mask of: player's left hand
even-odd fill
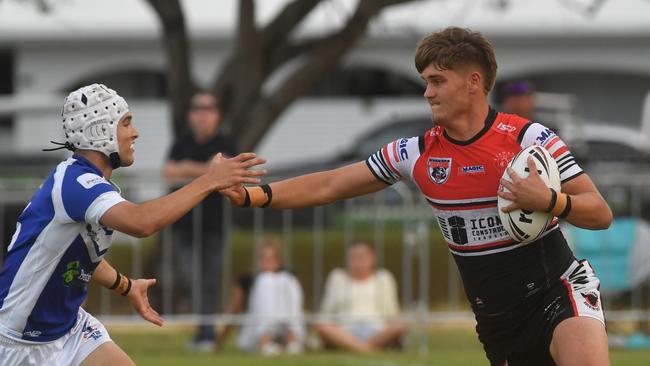
[[[141,316],[144,319],[156,325],[161,326],[163,325],[164,321],[157,311],[152,308],[148,300],[147,290],[156,283],[156,279],[132,279],[132,286],[130,291],[127,296],[133,307]]]
[[[513,202],[501,210],[506,213],[519,209],[534,211],[543,211],[547,209],[551,199],[551,192],[542,179],[539,174],[533,158],[529,156],[527,160],[528,168],[530,173],[527,178],[520,178],[513,169],[508,168],[508,173],[512,181],[501,178],[500,183],[511,192],[498,190],[497,194],[503,198]]]

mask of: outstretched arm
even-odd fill
[[[277,208],[297,208],[329,204],[338,200],[359,196],[378,191],[387,187],[387,184],[377,179],[371,172],[364,162],[358,162],[337,169],[309,174],[289,179],[271,183],[272,199],[268,207]],[[234,205],[244,206],[247,193],[241,184],[221,191]],[[258,206],[260,187],[250,187],[249,191],[253,206]]]
[[[217,154],[211,162],[207,173],[201,176],[182,188],[168,195],[140,204],[124,201],[110,208],[100,219],[101,224],[110,228],[138,237],[145,237],[154,233],[177,220],[198,204],[213,191],[226,188],[235,184],[250,183],[259,183],[259,179],[254,177],[263,175],[265,171],[247,170],[252,167],[266,162],[251,153],[243,153],[231,159],[224,158],[221,154]]]
[[[115,291],[122,295],[127,297],[136,311],[140,314],[142,318],[158,326],[162,326],[164,321],[156,311],[149,304],[147,293],[148,288],[156,283],[156,279],[128,279],[126,276],[122,275],[106,261],[102,260],[94,271],[91,281],[107,288]]]

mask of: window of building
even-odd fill
[[[129,70],[112,71],[98,74],[78,81],[65,87],[61,92],[67,93],[80,87],[94,83],[101,83],[115,90],[119,91],[120,95],[126,98],[160,99],[166,97],[166,79],[164,73],[160,71],[156,71],[137,69]]]
[[[580,112],[588,123],[613,123],[633,128],[639,128],[644,100],[650,89],[650,75],[600,71],[562,71],[524,76],[516,79],[525,79],[532,83],[535,89],[542,92],[569,94],[574,95],[578,100]],[[508,81],[508,78],[500,81]]]
[[[14,90],[14,55],[12,50],[0,50],[0,96],[4,96],[11,95]],[[0,134],[9,135],[7,132],[13,127],[13,116],[0,113]]]
[[[308,95],[315,96],[421,96],[424,90],[422,83],[394,72],[377,67],[357,66],[341,67],[336,69],[321,82],[311,89]]]

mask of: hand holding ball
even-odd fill
[[[531,174],[538,175],[547,187],[559,192],[561,183],[557,164],[554,159],[546,149],[540,146],[536,145],[524,149],[513,158],[508,165],[516,175],[516,177],[511,177],[506,168],[501,179],[513,184],[518,183],[527,178],[531,175],[528,159],[531,157],[537,170]],[[505,198],[500,195],[498,197],[498,209],[501,220],[504,226],[512,238],[516,241],[526,243],[531,242],[538,238],[548,227],[551,223],[554,217],[551,213],[545,212],[541,209],[539,210],[529,210],[518,208],[506,213],[502,209],[513,204],[513,201]],[[507,187],[501,184],[499,188],[500,192],[512,193]]]

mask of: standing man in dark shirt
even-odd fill
[[[184,295],[192,300],[194,312],[199,311],[201,315],[214,314],[217,305],[222,257],[222,213],[223,207],[221,194],[214,193],[205,199],[203,203],[180,219],[172,228],[174,244],[174,272]],[[193,96],[188,117],[188,131],[176,138],[164,167],[164,175],[175,191],[184,182],[194,179],[207,171],[209,162],[215,154],[222,153],[227,156],[235,156],[238,152],[236,145],[230,138],[219,131],[221,115],[216,98],[208,93],[199,93]],[[194,351],[209,351],[213,349],[215,334],[212,326],[200,325],[188,348]],[[199,296],[201,300],[198,304],[194,303]],[[194,285],[198,294],[192,291]]]

